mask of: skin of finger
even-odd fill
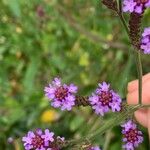
[[[146,109],[141,109],[139,110],[134,113],[135,115],[136,120],[143,126],[147,128],[148,126],[148,110]]]
[[[134,80],[134,81],[129,82],[127,88],[128,92],[133,92],[134,90],[138,90],[138,80]],[[150,82],[150,73],[147,74],[142,77],[142,84],[146,83],[144,82]],[[150,83],[149,83],[149,84],[150,84]]]
[[[148,127],[149,137],[150,139],[150,109],[149,107],[148,114]]]
[[[147,82],[143,85],[142,94],[142,104],[149,105],[150,103],[150,83],[148,82]],[[134,105],[132,104],[138,104],[138,90],[135,91],[131,92],[130,91],[127,95],[127,100],[128,104]]]

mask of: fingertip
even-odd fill
[[[148,110],[148,127],[149,137],[150,139],[150,107]]]
[[[130,105],[134,105],[138,104],[138,97],[136,93],[135,92],[133,93],[128,93],[127,96],[127,103]]]
[[[135,112],[135,117],[138,122],[143,126],[147,128],[148,126],[148,111],[146,110],[139,110]]]
[[[134,91],[127,94],[127,102],[129,105],[138,104],[139,96],[138,91]],[[149,88],[150,90],[149,86],[144,86],[142,92],[142,104],[146,105],[150,105],[150,95]]]
[[[138,80],[134,80],[134,81],[129,82],[127,86],[128,93],[129,92],[133,92],[133,91],[138,89]],[[142,81],[143,85],[147,80],[150,80],[150,73],[147,74],[142,77]]]
[[[147,73],[147,74],[143,76],[144,80],[150,79],[150,73]]]
[[[136,89],[138,82],[138,80],[134,80],[134,81],[129,82],[127,86],[127,91],[130,92],[134,91]]]

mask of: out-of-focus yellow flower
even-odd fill
[[[16,32],[18,33],[22,33],[22,29],[20,27],[16,27]]]
[[[89,54],[85,52],[80,56],[79,61],[79,65],[81,66],[85,66],[85,67],[89,65]]]
[[[46,123],[50,123],[57,120],[59,118],[59,114],[54,110],[53,109],[50,109],[46,110],[42,113],[41,118],[41,122]]]
[[[3,16],[2,19],[3,22],[7,22],[8,21],[8,17],[7,16]]]
[[[112,34],[108,34],[106,38],[107,38],[108,41],[112,41],[113,39],[113,35]]]
[[[16,56],[19,60],[21,58],[22,54],[22,52],[21,51],[17,51],[16,54]]]

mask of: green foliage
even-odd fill
[[[127,82],[137,77],[135,66],[134,58],[128,54],[130,47],[126,34],[116,16],[110,11],[105,8],[99,1],[81,0],[65,0],[61,1],[53,0],[27,0],[23,1],[17,0],[1,0],[0,3],[0,150],[14,149],[13,146],[7,144],[7,138],[12,136],[15,140],[14,145],[16,150],[21,149],[22,145],[20,139],[28,130],[38,128],[49,128],[54,131],[59,135],[63,135],[67,138],[74,138],[82,136],[98,128],[102,123],[90,112],[89,108],[75,108],[71,113],[57,111],[59,118],[53,122],[45,123],[41,121],[41,114],[47,109],[52,109],[49,104],[45,99],[43,89],[46,84],[55,76],[60,76],[66,83],[73,82],[80,87],[80,94],[87,95],[93,91],[97,83],[105,80],[112,83],[114,89],[120,92],[122,97],[126,97],[126,90]],[[112,131],[112,135],[108,150],[117,150],[121,148],[121,138],[117,129]],[[143,65],[145,73],[149,71],[150,62],[148,57],[143,57]],[[98,136],[96,142],[100,145],[104,145],[106,136]],[[146,150],[148,141],[147,135],[145,131],[146,140],[141,149]],[[39,5],[43,10],[45,15],[41,15],[38,9]],[[145,18],[146,22],[150,16],[147,11]]]

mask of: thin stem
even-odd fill
[[[138,103],[141,104],[142,104],[142,74],[143,76],[142,66],[140,52],[140,50],[134,47],[135,51],[134,49],[134,53],[136,61],[136,66],[138,74],[138,92],[139,96],[138,96],[139,98]],[[120,11],[118,13],[120,19],[128,35],[128,36],[130,40],[130,32],[124,17],[122,11],[122,4],[121,0],[119,0],[119,9]]]
[[[119,0],[119,11],[117,13],[123,25],[124,26],[127,33],[130,38],[130,32],[125,19],[122,12],[122,2],[123,1]]]
[[[118,4],[119,2],[119,13],[122,13],[122,0],[119,0]]]
[[[120,124],[125,120],[129,118],[129,114],[133,114],[136,110],[143,108],[149,108],[150,106],[150,105],[141,105],[143,104],[139,105],[140,104],[132,106],[126,105],[125,104],[124,108],[121,113],[117,114],[118,115],[114,114],[114,117],[113,117],[109,120],[103,123],[99,129],[94,132],[90,133],[90,134],[79,139],[70,140],[66,141],[66,143],[61,147],[71,147],[77,144],[86,142],[87,141],[95,139],[97,136],[101,135],[108,130],[109,130],[115,126]]]
[[[95,138],[96,136],[101,135],[107,130],[119,124],[123,121],[127,119],[129,116],[128,114],[131,114],[138,109],[142,107],[143,106],[137,105],[133,106],[128,106],[127,110],[123,110],[125,111],[120,114],[118,114],[118,115],[114,120],[114,118],[110,120],[105,122],[105,125],[104,123],[102,127],[101,125],[101,128],[100,128],[95,132],[89,136],[89,139]]]
[[[106,133],[105,144],[104,142],[103,150],[108,150],[111,140],[113,136],[112,132],[110,131],[112,130],[108,130]]]
[[[140,52],[138,49],[138,53],[135,53],[136,57],[136,63],[137,61],[136,65],[137,63],[138,78],[139,78],[138,83],[139,97],[139,104],[142,104],[142,75],[143,73],[142,68],[141,57]]]
[[[143,108],[143,105],[136,105],[134,106],[123,106],[125,107],[125,111],[124,109],[123,112],[118,114],[117,116],[115,113],[115,117],[113,117],[109,120],[105,122],[104,123],[99,129],[94,132],[93,132],[86,136],[79,139],[73,140],[68,141],[68,146],[70,146],[74,145],[78,143],[81,143],[86,140],[88,136],[88,140],[92,140],[93,139],[99,135],[101,135],[106,131],[109,129],[113,128],[114,126],[118,125],[129,117],[128,113],[129,114],[131,114],[135,111],[140,108]]]
[[[125,29],[127,33],[129,37],[130,35],[129,30],[123,15],[121,14],[123,13],[120,13],[118,14],[120,19],[122,23],[125,28]]]

